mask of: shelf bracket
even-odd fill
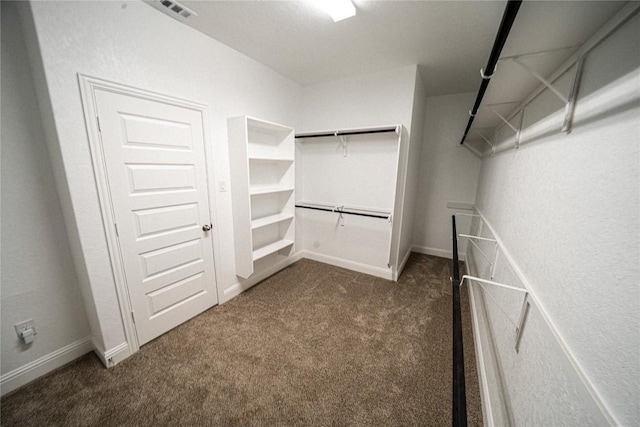
[[[517,57],[510,59],[517,64],[529,73],[538,80],[566,104],[569,102],[569,99],[561,92],[550,82],[528,66],[524,63]]]
[[[485,293],[496,305],[509,321],[516,328],[515,332],[516,334],[514,348],[518,353],[523,329],[526,320],[530,305],[528,300],[529,298],[529,292],[525,289],[520,288],[472,276],[468,275],[464,275],[461,279],[459,285],[461,288],[466,278],[469,282],[469,285],[472,282],[479,282],[481,287],[486,290],[482,284],[486,284],[502,288],[516,291],[524,293],[524,298],[520,313],[518,322],[513,321],[510,316],[506,313],[495,299],[487,292]]]
[[[492,155],[492,156],[495,155],[495,147],[493,143],[482,134],[480,132],[476,131],[476,134],[485,142],[491,147]]]
[[[516,147],[520,146],[519,145],[520,135],[520,129],[519,129],[514,126],[502,115],[495,109],[491,107],[490,110],[497,116],[510,128],[515,132],[516,142]]]
[[[544,55],[561,51],[576,49],[580,46],[578,45],[574,46],[570,46],[552,49],[545,50],[519,54],[507,56],[500,57],[499,60],[502,61],[511,60],[516,58],[520,58],[537,56]]]
[[[516,328],[515,348],[516,352],[519,352],[520,343],[522,335],[524,325],[529,311],[530,305],[528,300],[530,295],[527,293],[524,298],[523,303],[521,310],[517,330]]]
[[[475,247],[490,265],[490,278],[493,279],[495,272],[495,267],[499,253],[497,240],[483,237],[465,234],[458,234],[458,237],[463,238],[467,238],[471,244]],[[486,253],[476,244],[474,240],[490,242],[494,243],[494,257],[492,261]]]
[[[344,217],[343,213],[344,209],[344,205],[336,207],[335,206],[335,211],[339,213],[339,216],[338,221],[341,227],[344,227]]]
[[[337,137],[338,137],[343,148],[343,157],[347,157],[347,136],[339,135],[337,131],[335,133],[336,138]]]
[[[572,123],[578,91],[580,84],[583,70],[584,58],[580,57],[577,62],[574,76],[569,96],[567,97],[554,86],[552,82],[546,79],[532,69],[519,59],[521,57],[512,57],[508,59],[517,64],[538,80],[561,100],[565,105],[565,117],[563,122],[562,131],[566,133],[570,133],[572,128]]]
[[[576,64],[576,68],[573,82],[569,96],[568,101],[565,107],[565,116],[562,131],[566,133],[570,133],[572,129],[574,111],[580,84],[582,75],[584,62],[584,58],[580,57]]]

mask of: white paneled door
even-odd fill
[[[103,153],[122,265],[133,313],[139,344],[144,344],[216,304],[217,300],[214,270],[211,222],[204,147],[203,117],[202,111],[102,90],[96,90],[95,96]]]

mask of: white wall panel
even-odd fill
[[[33,82],[15,3],[2,2],[1,90],[2,94],[1,163],[1,255],[2,271],[0,289],[1,301],[1,375],[6,374],[87,337],[90,331],[73,262],[49,156],[44,138]],[[28,346],[19,340],[14,330],[14,323],[33,318],[37,332],[34,343]]]
[[[22,19],[32,31],[28,47],[35,65],[41,60],[39,89],[38,93],[45,122],[45,129],[56,175],[60,177],[58,190],[67,200],[63,205],[67,226],[70,230],[72,248],[85,294],[85,301],[95,315],[92,327],[95,341],[106,350],[117,347],[124,341],[124,337],[98,201],[78,84],[78,73],[100,78],[176,97],[208,104],[213,146],[208,147],[210,182],[229,181],[229,162],[226,121],[229,116],[250,115],[286,124],[294,123],[300,96],[300,87],[271,70],[140,2],[35,2],[23,7]],[[210,188],[214,208],[215,260],[219,296],[225,291],[239,286],[235,271],[230,191],[221,192]]]
[[[415,216],[413,245],[418,250],[437,255],[451,257],[452,246],[451,239],[451,215],[457,212],[470,212],[462,210],[448,209],[447,202],[474,202],[480,169],[481,160],[459,144],[460,139],[469,118],[468,111],[474,100],[475,92],[427,98],[423,149],[422,149]],[[469,232],[470,220],[461,216],[458,220],[459,233]],[[467,242],[462,238],[459,243],[459,254],[465,254]]]
[[[558,425],[602,425],[602,412],[596,412],[584,396],[590,386],[616,424],[635,425],[640,418],[640,248],[640,61],[637,42],[640,38],[640,16],[635,16],[587,56],[572,133],[560,133],[564,108],[552,94],[542,93],[526,110],[522,147],[515,151],[510,131],[499,132],[500,152],[483,160],[476,204],[493,226],[511,255],[518,270],[548,315],[551,325],[541,322],[534,310],[525,328],[520,355],[507,346],[510,330],[501,325],[500,314],[491,302],[484,302],[504,381],[504,392],[511,419],[517,424]],[[500,281],[515,281],[513,274],[498,269],[496,279]],[[572,76],[568,74],[557,82],[564,91]],[[558,342],[566,347],[566,355],[558,359]],[[577,370],[565,361],[575,360]]]

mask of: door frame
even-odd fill
[[[212,232],[212,243],[214,270],[215,290],[218,295],[219,272],[215,267],[219,262],[219,226],[216,207],[214,178],[212,144],[208,105],[182,99],[78,73],[78,78],[86,128],[103,225],[103,229],[109,253],[110,261],[126,342],[111,349],[105,349],[99,355],[106,367],[110,367],[139,351],[140,346],[132,313],[132,307],[121,255],[120,243],[115,230],[114,210],[111,196],[101,135],[98,122],[98,113],[95,92],[100,90],[198,111],[202,118],[207,189],[209,200],[209,215],[214,226]]]

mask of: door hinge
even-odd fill
[[[100,132],[101,134],[101,128],[99,118],[100,117],[96,116],[97,125],[99,133]]]
[[[119,237],[119,235],[118,228],[116,223],[114,223],[114,227],[115,231],[117,237]]]
[[[135,315],[133,310],[131,310],[131,316],[134,324],[136,323],[135,320]]]

